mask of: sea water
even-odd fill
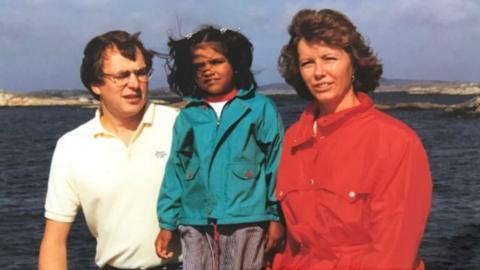
[[[434,188],[432,208],[424,238],[419,251],[429,269],[480,269],[480,117],[462,117],[445,113],[439,110],[396,110],[386,112],[410,125],[422,139],[428,154],[432,172]],[[43,208],[47,186],[48,173],[52,154],[57,140],[61,135],[93,117],[95,110],[76,107],[0,107],[0,269],[36,269],[38,250],[44,226]],[[95,240],[88,233],[81,213],[72,226],[68,242],[69,269],[94,269]],[[386,103],[420,101],[449,104],[465,101],[469,97],[463,96],[429,95],[410,95],[390,93],[378,93],[373,95],[376,101]],[[272,96],[278,107],[286,126],[297,119],[306,102],[295,96]]]

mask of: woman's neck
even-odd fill
[[[333,104],[321,103],[317,103],[319,108],[318,113],[318,117],[331,114],[345,110],[356,106],[360,104],[360,102],[354,91],[351,91],[344,95],[339,102],[331,103]]]

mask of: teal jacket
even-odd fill
[[[234,224],[273,220],[279,220],[277,202],[274,194],[277,168],[279,162],[284,131],[280,115],[272,101],[266,97],[258,93],[253,89],[241,89],[236,96],[226,104],[219,119],[212,108],[202,100],[189,98],[189,102],[180,113],[175,122],[171,154],[167,163],[157,206],[157,211],[160,227],[169,230],[175,230],[178,225],[206,225],[215,222],[219,224]]]

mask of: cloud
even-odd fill
[[[444,25],[455,24],[464,22],[479,21],[478,11],[480,10],[480,2],[473,0],[452,1],[450,0],[429,0],[425,1],[405,0],[397,0],[393,6],[393,10],[396,14],[397,17],[406,17],[422,23]]]
[[[83,87],[78,77],[78,70],[84,45],[94,36],[109,30],[122,29],[132,32],[142,31],[141,38],[147,46],[163,52],[167,51],[166,43],[169,35],[183,35],[193,31],[201,24],[210,23],[234,29],[239,29],[254,43],[254,70],[259,71],[257,78],[260,83],[276,82],[281,80],[276,70],[276,60],[281,47],[288,39],[287,27],[293,15],[302,8],[329,8],[341,11],[350,17],[384,61],[386,74],[392,77],[478,80],[480,70],[476,47],[480,42],[480,15],[480,2],[473,0],[452,1],[448,0],[395,0],[389,1],[375,0],[359,1],[317,0],[279,1],[274,0],[254,1],[233,1],[205,0],[201,2],[192,0],[172,1],[145,0],[139,1],[91,0],[17,0],[0,2],[0,88],[23,89]],[[156,61],[157,67],[153,87],[166,85],[160,61]],[[29,74],[28,80],[17,74]]]

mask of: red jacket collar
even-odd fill
[[[238,91],[237,89],[233,89],[233,90],[225,94],[217,96],[207,96],[205,95],[203,99],[204,99],[205,102],[217,102],[228,101],[232,99],[237,95]]]
[[[331,114],[326,115],[316,118],[318,108],[315,101],[310,102],[305,109],[297,123],[298,127],[294,139],[294,146],[299,145],[314,137],[313,126],[315,121],[317,125],[317,132],[324,133],[329,133],[337,129],[344,124],[352,119],[357,117],[373,107],[373,102],[369,96],[362,92],[358,92],[357,94],[360,104],[356,106]]]

